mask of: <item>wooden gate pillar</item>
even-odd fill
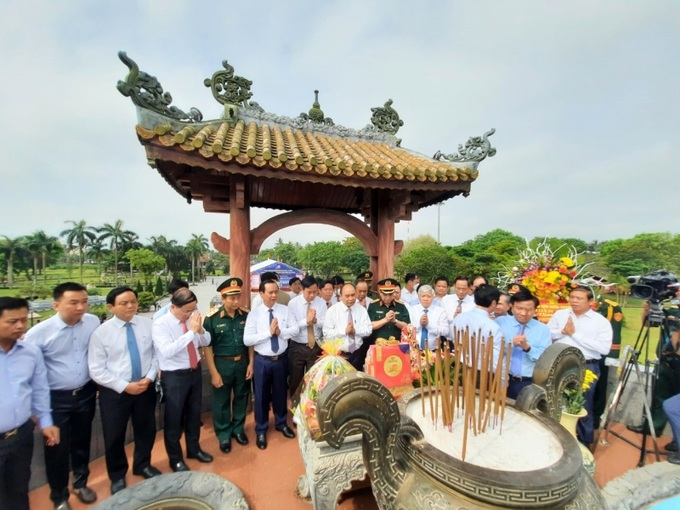
[[[392,277],[394,270],[395,242],[395,222],[392,216],[388,193],[386,190],[374,190],[371,205],[371,228],[378,237],[378,252],[377,257],[371,257],[371,270],[374,274],[374,283],[385,278]]]
[[[250,308],[250,251],[251,243],[250,220],[250,212],[248,183],[243,175],[231,175],[229,196],[230,206],[229,212],[230,218],[230,233],[229,254],[230,276],[241,278],[244,282],[244,287],[241,298],[241,306]]]

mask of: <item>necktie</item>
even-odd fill
[[[279,347],[278,336],[276,335],[272,335],[271,338],[271,348],[274,354],[278,353]],[[271,324],[274,318],[273,313],[273,309],[269,309],[269,323]]]
[[[313,349],[315,345],[314,327],[312,323],[307,325],[307,329],[308,347],[311,349]],[[307,306],[308,314],[311,309],[311,303],[307,302]]]
[[[462,312],[462,306],[463,300],[459,298],[457,307],[455,311],[454,318],[459,314]]]
[[[197,355],[196,350],[193,343],[193,338],[192,341],[187,344],[187,350],[189,358],[190,368],[195,369],[198,365],[198,359]],[[180,322],[182,327],[183,333],[188,333],[188,328],[185,320]]]
[[[513,348],[511,361],[510,374],[521,378],[523,348],[516,346]],[[522,336],[524,329],[524,325],[518,323],[518,334]]]
[[[135,382],[141,380],[141,362],[140,355],[136,340],[136,337],[131,323],[127,322],[125,325],[126,329],[127,343],[131,364],[131,382]]]
[[[428,340],[428,329],[426,325],[425,325],[423,326],[422,326],[420,347],[422,351],[426,348]],[[424,315],[428,313],[428,309],[424,309],[423,311]]]
[[[353,353],[356,349],[355,340],[355,336],[354,334],[350,334],[349,336],[348,334],[349,344],[348,348],[350,353]],[[347,307],[348,313],[348,325],[353,323],[353,318],[351,308]]]

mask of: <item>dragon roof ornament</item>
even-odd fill
[[[216,101],[223,105],[234,105],[254,108],[264,111],[257,102],[252,101],[248,101],[253,95],[250,89],[252,81],[240,76],[234,75],[234,67],[229,64],[226,59],[222,63],[224,70],[216,71],[211,78],[204,79],[204,85],[211,88],[212,94]]]
[[[496,153],[496,149],[491,146],[488,137],[496,133],[493,128],[482,136],[470,137],[464,145],[459,144],[457,154],[445,154],[438,150],[434,155],[433,159],[441,161],[458,162],[479,162],[488,157],[493,157]]]
[[[178,121],[189,122],[200,122],[203,114],[196,108],[192,107],[187,113],[175,106],[170,106],[172,99],[171,94],[164,90],[157,78],[141,71],[136,63],[127,56],[126,52],[120,51],[118,55],[121,61],[128,67],[130,71],[124,81],[118,81],[117,88],[124,96],[129,97],[136,106],[150,110]]]

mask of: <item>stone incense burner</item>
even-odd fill
[[[604,500],[592,477],[585,472],[578,443],[558,422],[562,389],[581,380],[584,367],[583,355],[576,349],[554,343],[537,362],[532,385],[524,389],[516,402],[509,400],[502,425],[497,423],[492,430],[468,439],[468,452],[464,462],[461,458],[455,423],[452,433],[433,426],[431,418],[422,416],[421,392],[417,390],[405,396],[397,403],[387,389],[375,379],[361,372],[351,372],[337,377],[324,388],[318,400],[318,416],[324,440],[338,449],[345,438],[355,434],[363,434],[363,459],[370,477],[375,498],[381,510],[519,508],[524,509],[593,509],[606,508]]]

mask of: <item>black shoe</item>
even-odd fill
[[[125,479],[121,479],[111,482],[111,494],[113,495],[125,489],[126,487],[126,483]]]
[[[642,434],[651,435],[651,433],[648,427],[645,422],[645,424],[639,425],[627,425],[627,429],[633,432],[638,434]],[[655,431],[655,435],[658,439],[663,433],[663,431]]]
[[[676,452],[670,453],[667,457],[668,462],[669,462],[673,464],[680,465],[680,453]]]
[[[86,486],[79,488],[74,488],[73,492],[77,497],[80,501],[86,504],[90,504],[97,500],[97,494],[90,488]]]
[[[649,433],[649,429],[645,431],[646,427],[643,425],[627,425],[626,428],[630,431],[639,434]]]
[[[179,462],[171,464],[170,466],[174,473],[175,472],[181,472],[190,471],[190,468],[183,461],[179,461]]]
[[[72,510],[72,508],[68,502],[69,501],[65,501],[58,503],[54,503],[54,510]]]
[[[280,429],[276,429],[278,430],[287,438],[291,439],[296,437],[295,434],[291,428],[286,425],[282,428]]]
[[[267,442],[266,435],[264,434],[258,434],[256,438],[256,444],[258,448],[263,450],[267,448]]]
[[[222,441],[219,446],[220,450],[224,453],[230,453],[231,451],[231,440],[225,440],[227,441]]]
[[[233,435],[237,443],[243,446],[249,444],[249,441],[247,436],[243,433],[239,433]]]
[[[678,444],[676,440],[675,439],[665,445],[665,449],[668,451],[673,452],[678,452]]]
[[[205,451],[199,450],[197,453],[193,454],[187,454],[186,457],[190,459],[195,459],[202,463],[209,463],[213,461],[213,457]]]
[[[147,466],[140,471],[138,472],[133,471],[133,474],[137,476],[141,476],[145,479],[153,478],[154,477],[159,476],[162,474],[159,470],[152,466]]]

